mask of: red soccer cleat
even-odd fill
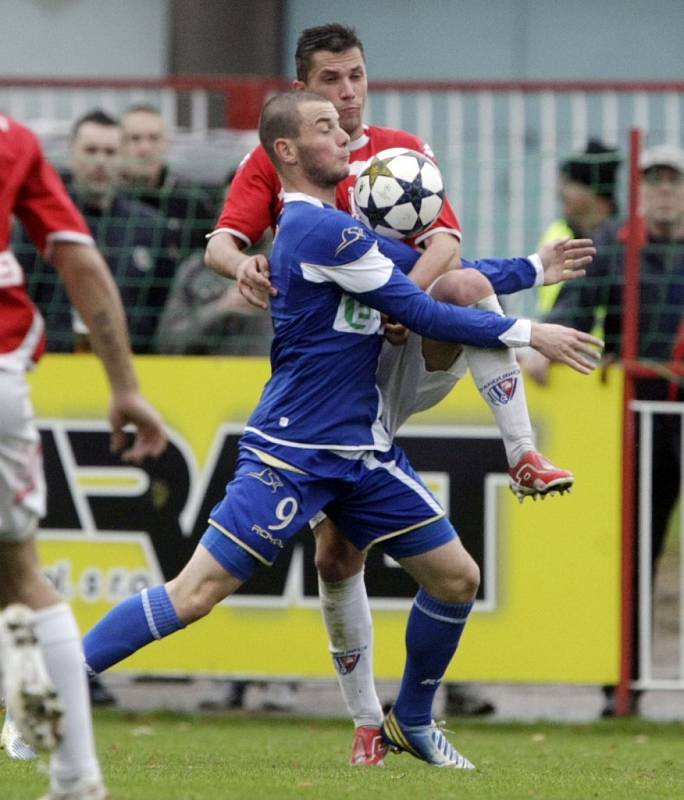
[[[538,496],[544,498],[547,494],[564,493],[570,490],[574,482],[574,476],[571,472],[556,467],[540,453],[535,451],[529,451],[522,456],[518,463],[509,469],[510,487],[513,492],[518,498],[522,502],[525,497],[530,496],[534,499]]]
[[[365,726],[361,726],[356,729],[353,741],[350,763],[353,766],[384,766],[384,757],[389,749],[383,739],[380,727]]]

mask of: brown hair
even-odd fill
[[[299,133],[301,118],[299,111],[300,105],[309,102],[330,102],[315,92],[291,90],[275,94],[263,106],[259,122],[259,140],[273,163],[277,166],[277,159],[274,149],[274,142],[280,138],[296,138]]]
[[[363,44],[358,37],[354,28],[337,23],[332,23],[326,25],[308,28],[302,31],[298,39],[295,56],[297,79],[303,82],[307,81],[312,54],[319,51],[327,51],[335,53],[342,53],[354,48],[358,48],[365,60]]]

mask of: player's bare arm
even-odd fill
[[[241,248],[231,234],[221,231],[216,233],[209,239],[205,254],[205,264],[211,269],[221,275],[236,280],[240,293],[251,305],[264,310],[268,309],[268,297],[277,295],[277,290],[270,285],[270,272],[267,259],[263,254],[249,255],[242,252]]]
[[[89,329],[93,349],[102,361],[113,392],[109,418],[112,426],[111,446],[114,452],[120,452],[123,460],[139,464],[146,456],[158,456],[165,448],[167,441],[162,419],[158,413],[141,395],[132,362],[126,327],[125,317],[119,294],[108,267],[97,250],[93,247],[83,244],[60,242],[54,245],[51,261],[60,274],[70,299]],[[128,424],[135,424],[137,431],[132,445],[124,450],[127,440],[124,428]]]
[[[416,262],[408,276],[419,288],[426,290],[436,279],[450,270],[461,266],[460,255],[460,241],[450,233],[442,233],[436,233],[424,240],[425,250]]]

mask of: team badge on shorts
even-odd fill
[[[512,398],[515,392],[517,384],[517,377],[506,377],[486,389],[487,396],[492,403],[496,405],[506,405]]]
[[[276,473],[272,469],[267,467],[259,472],[249,472],[247,476],[254,478],[272,489],[273,494],[284,485]]]
[[[355,650],[348,651],[341,653],[333,654],[333,659],[337,672],[342,675],[350,674],[355,668],[359,661],[363,651],[360,648]]]

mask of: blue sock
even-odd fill
[[[452,604],[440,601],[432,597],[421,588],[415,598],[408,620],[406,632],[406,663],[398,696],[393,709],[398,720],[405,725],[426,725],[431,723],[433,700],[445,672],[456,650],[468,616],[473,606],[472,602]]]
[[[86,665],[89,671],[99,673],[124,659],[155,639],[160,639],[184,627],[177,615],[165,587],[161,585],[148,589],[123,601],[112,609],[84,636],[83,643]]]

